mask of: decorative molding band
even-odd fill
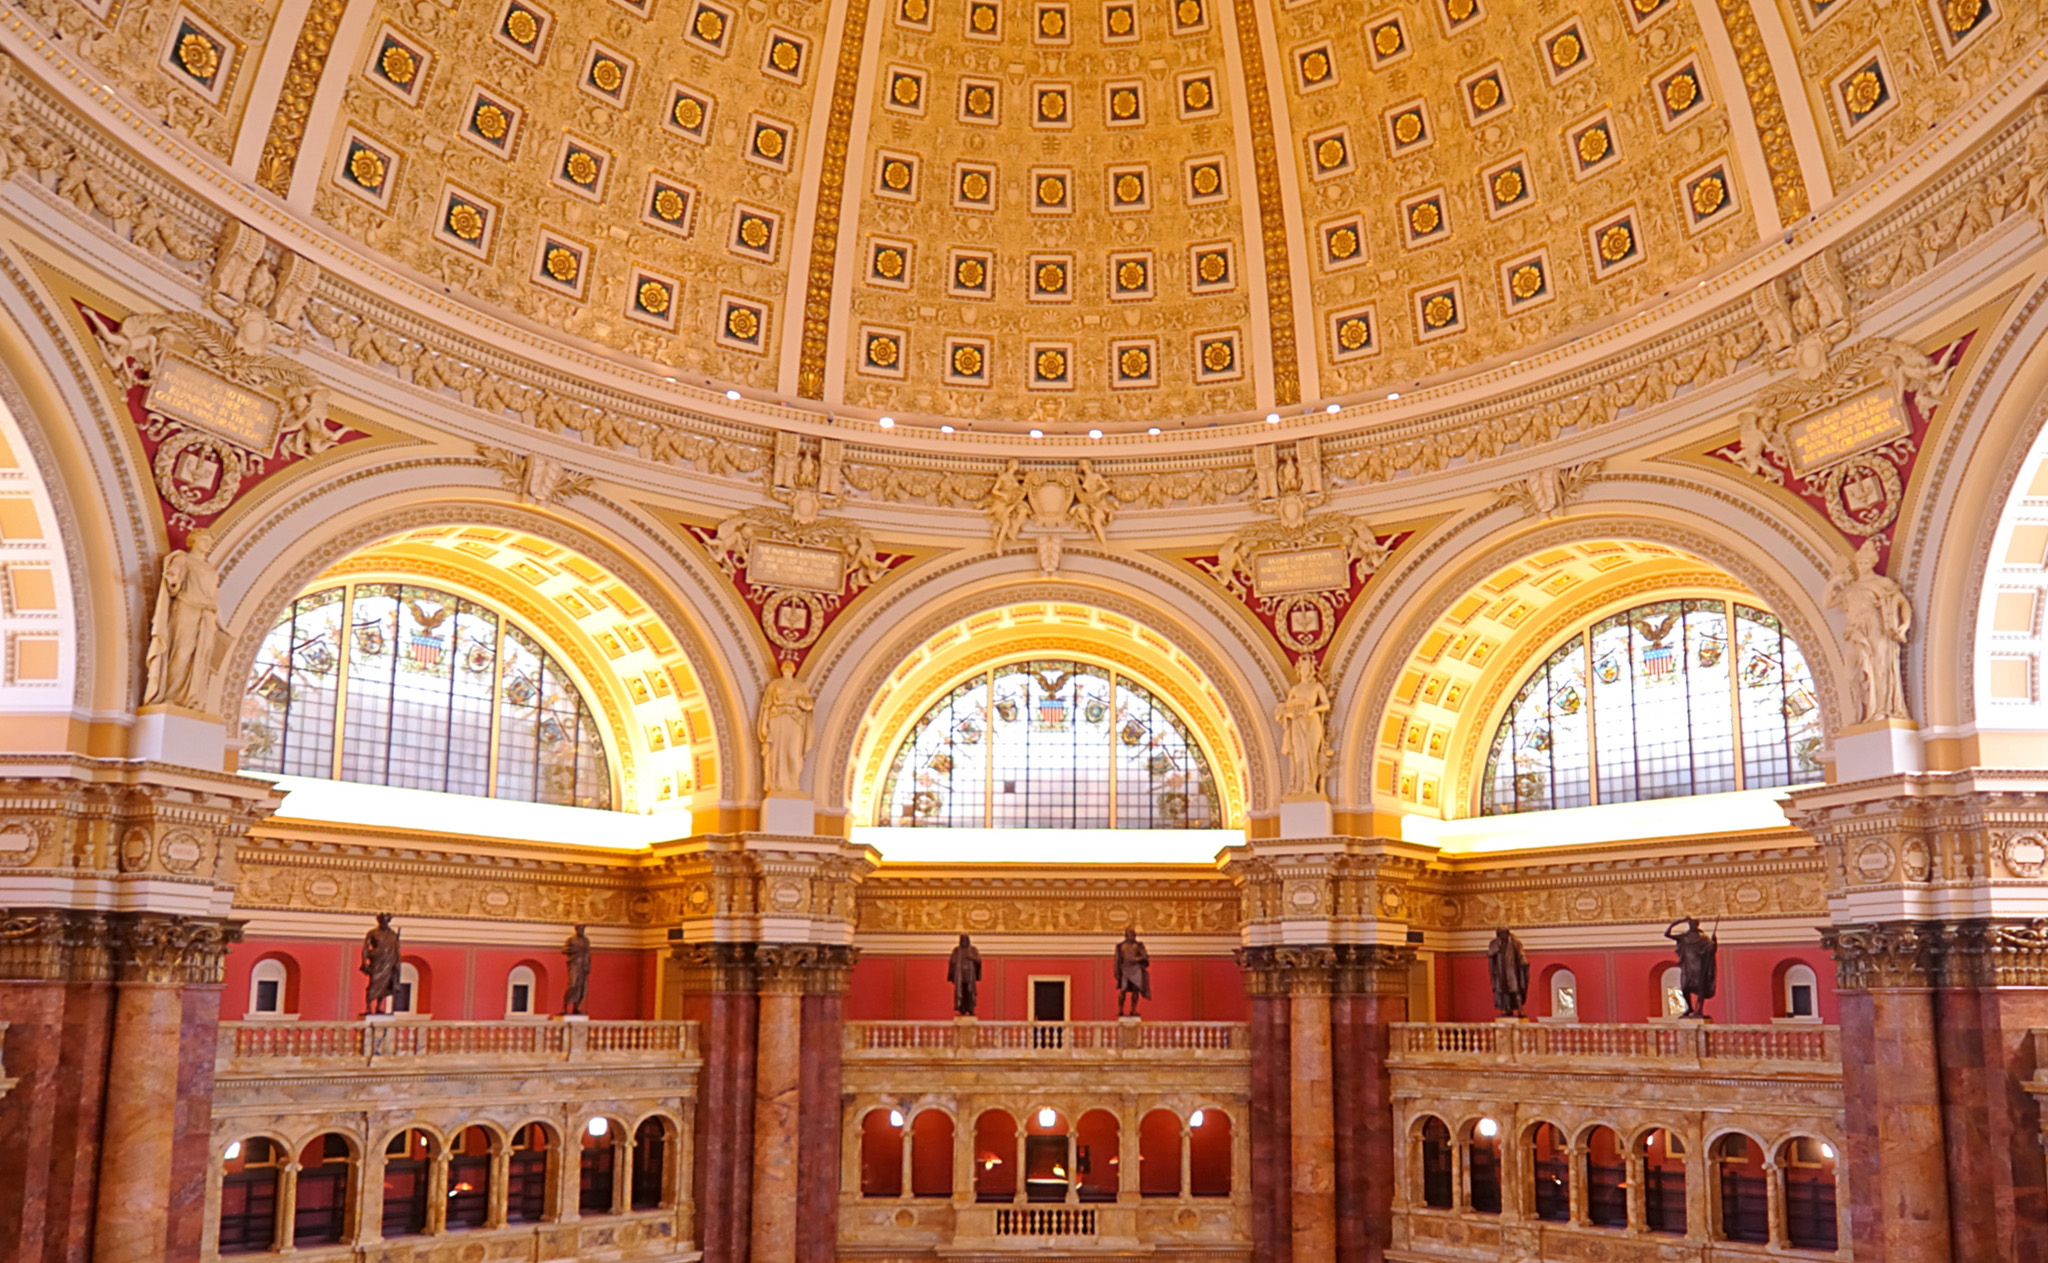
[[[241,925],[216,918],[43,909],[0,909],[0,980],[81,983],[117,982],[157,985],[219,985],[223,980],[227,947],[241,938]]]
[[[1736,51],[1739,70],[1746,88],[1781,221],[1788,225],[1809,212],[1810,202],[1773,69],[1750,0],[1719,0],[1719,8],[1730,40]]]

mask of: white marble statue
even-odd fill
[[[1326,734],[1326,717],[1332,708],[1331,697],[1319,676],[1315,659],[1305,653],[1297,659],[1296,680],[1273,714],[1282,731],[1282,753],[1287,761],[1287,796],[1313,796],[1322,793],[1325,771],[1330,755]]]
[[[147,675],[143,704],[163,704],[195,708],[201,705],[219,629],[217,619],[219,575],[209,558],[215,539],[209,531],[193,531],[184,550],[172,552],[165,560],[151,625],[146,659]]]
[[[1015,540],[1030,514],[1025,479],[1016,460],[1010,459],[994,478],[986,503],[991,529],[992,549],[999,552]]]
[[[801,770],[811,744],[814,700],[807,686],[795,678],[795,663],[783,661],[779,677],[769,682],[762,694],[757,727],[764,768],[764,795],[799,795]]]
[[[1904,697],[1901,652],[1911,628],[1912,608],[1900,584],[1878,572],[1878,543],[1874,537],[1864,541],[1849,565],[1840,565],[1825,587],[1823,605],[1844,612],[1844,644],[1862,682],[1862,721],[1910,717]]]

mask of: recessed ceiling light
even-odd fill
[[[1335,414],[1341,411],[1340,404],[1332,403],[1327,405],[1325,411],[1329,414]]]
[[[1278,424],[1281,418],[1278,413],[1268,413],[1265,419],[1268,424]]]
[[[1043,431],[1038,428],[1032,428],[1029,432],[1029,436],[1035,439],[1043,437]]]
[[[878,419],[878,424],[880,428],[887,429],[893,428],[895,423],[893,417],[885,415]]]
[[[1399,392],[1389,392],[1386,398],[1390,401],[1397,401],[1401,398]]]
[[[1148,428],[1148,434],[1158,436],[1161,432],[1160,427],[1155,426]]]
[[[726,399],[733,401],[737,401],[741,399],[741,393],[735,389],[728,389],[726,392]]]
[[[954,432],[954,427],[949,424],[943,424],[940,428],[942,433],[947,433],[949,434]]]
[[[1102,430],[1093,428],[1088,431],[1090,439],[1101,439],[1103,435]]]
[[[669,383],[674,383],[678,380],[672,376],[666,376],[663,380]]]

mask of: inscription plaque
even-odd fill
[[[264,457],[273,453],[282,412],[277,401],[235,385],[175,355],[164,359],[152,376],[144,406],[151,410],[185,423]]]
[[[1311,549],[1268,552],[1257,555],[1253,561],[1255,587],[1262,596],[1307,591],[1327,591],[1348,589],[1350,579],[1348,553],[1342,548],[1325,547]]]
[[[1785,430],[1793,473],[1804,476],[1845,458],[1910,434],[1910,424],[1901,399],[1888,388],[1880,388],[1793,423]]]
[[[840,593],[844,584],[844,556],[837,552],[757,540],[749,553],[748,578],[751,583],[763,586],[792,588],[831,593]]]

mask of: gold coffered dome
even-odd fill
[[[297,166],[319,165],[292,200],[336,231],[477,308],[671,379],[809,410],[1001,433],[1170,430],[1369,400],[1553,347],[1720,272],[1772,242],[1897,147],[1909,85],[1896,67],[1981,62],[2005,13],[1991,0],[1900,16],[1864,0],[1794,0],[1791,23],[1734,0],[1706,10],[1679,0],[1519,3],[1413,0],[1374,11],[1244,0],[896,0],[748,7],[721,0],[494,1],[451,8],[380,0],[358,47],[335,47],[338,111],[297,121],[299,152],[273,123],[258,181],[282,194]],[[197,23],[157,70],[236,109],[260,45],[232,38],[247,22],[219,31]],[[1771,57],[1760,23],[1784,30],[1795,56]]]

